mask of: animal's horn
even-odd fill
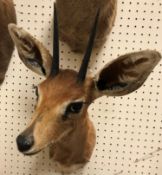
[[[93,47],[96,34],[98,21],[99,15],[99,11],[98,9],[97,15],[96,15],[93,27],[91,31],[88,43],[87,49],[82,62],[78,75],[78,79],[77,77],[78,82],[83,82],[85,79],[86,75],[89,62],[91,55],[92,49]]]
[[[50,75],[52,76],[56,76],[59,72],[59,38],[58,25],[57,12],[56,3],[54,3],[54,27],[53,42],[53,58],[52,62],[51,71]]]

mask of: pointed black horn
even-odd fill
[[[91,31],[88,43],[87,49],[83,59],[82,64],[79,71],[78,76],[78,82],[83,82],[85,79],[88,67],[89,62],[90,60],[92,49],[93,47],[96,34],[98,21],[99,15],[100,10],[98,10],[97,15],[96,15],[93,27]]]
[[[58,25],[57,12],[56,3],[54,3],[54,25],[53,40],[53,58],[52,62],[51,71],[50,75],[52,76],[56,76],[59,72],[59,38]]]

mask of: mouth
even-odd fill
[[[22,153],[26,156],[31,156],[35,155],[43,150],[37,150],[39,151],[28,152],[24,152]]]
[[[52,142],[48,144],[44,147],[38,150],[31,150],[24,152],[20,152],[26,156],[31,156],[35,155],[43,150],[53,144],[54,144],[53,140]]]
[[[20,152],[26,156],[32,156],[40,152],[46,148],[51,146],[52,145],[56,144],[58,141],[62,139],[62,137],[71,131],[71,129],[69,130],[60,137],[58,138],[60,139],[54,140],[53,140],[49,143],[44,146],[43,146],[38,149],[38,145],[37,148],[35,148],[37,147],[33,145],[33,146],[30,150],[22,152],[20,150]]]

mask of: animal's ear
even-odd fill
[[[146,50],[145,51],[137,52],[128,54],[121,56],[115,60],[105,66],[97,75],[94,79],[95,83],[95,89],[93,95],[94,99],[103,95],[114,96],[120,96],[128,94],[138,89],[145,81],[153,69],[157,64],[160,61],[161,57],[160,53],[156,51]]]
[[[9,32],[17,48],[18,52],[20,58],[27,67],[38,74],[48,76],[50,72],[52,62],[52,58],[48,50],[37,40],[27,32],[23,29],[14,24],[9,24],[8,26]]]

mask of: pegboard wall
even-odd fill
[[[89,107],[90,116],[95,126],[97,133],[97,143],[91,160],[83,170],[80,170],[73,174],[80,175],[162,175],[162,63],[161,61],[151,74],[143,86],[137,91],[129,95],[122,97],[103,97],[98,99]],[[26,157],[18,152],[15,139],[20,132],[24,130],[27,124],[33,111],[36,100],[35,91],[31,88],[43,80],[43,79],[26,68],[18,57],[17,51],[15,51],[4,82],[0,89],[0,175],[57,175],[53,167],[53,162],[49,158],[47,149],[36,155],[31,157]],[[108,39],[100,53],[94,52],[91,61],[90,66],[91,70],[94,74],[109,61],[115,58],[119,55],[134,51],[138,51],[142,49],[155,49],[162,53],[162,0],[118,0],[118,11],[115,25]],[[52,46],[52,31],[53,5],[53,0],[15,0],[15,5],[17,12],[18,24],[27,30],[45,44],[51,52]],[[61,42],[60,44],[61,54],[61,68],[71,68],[77,70],[81,61],[81,55],[73,54],[67,45]]]

